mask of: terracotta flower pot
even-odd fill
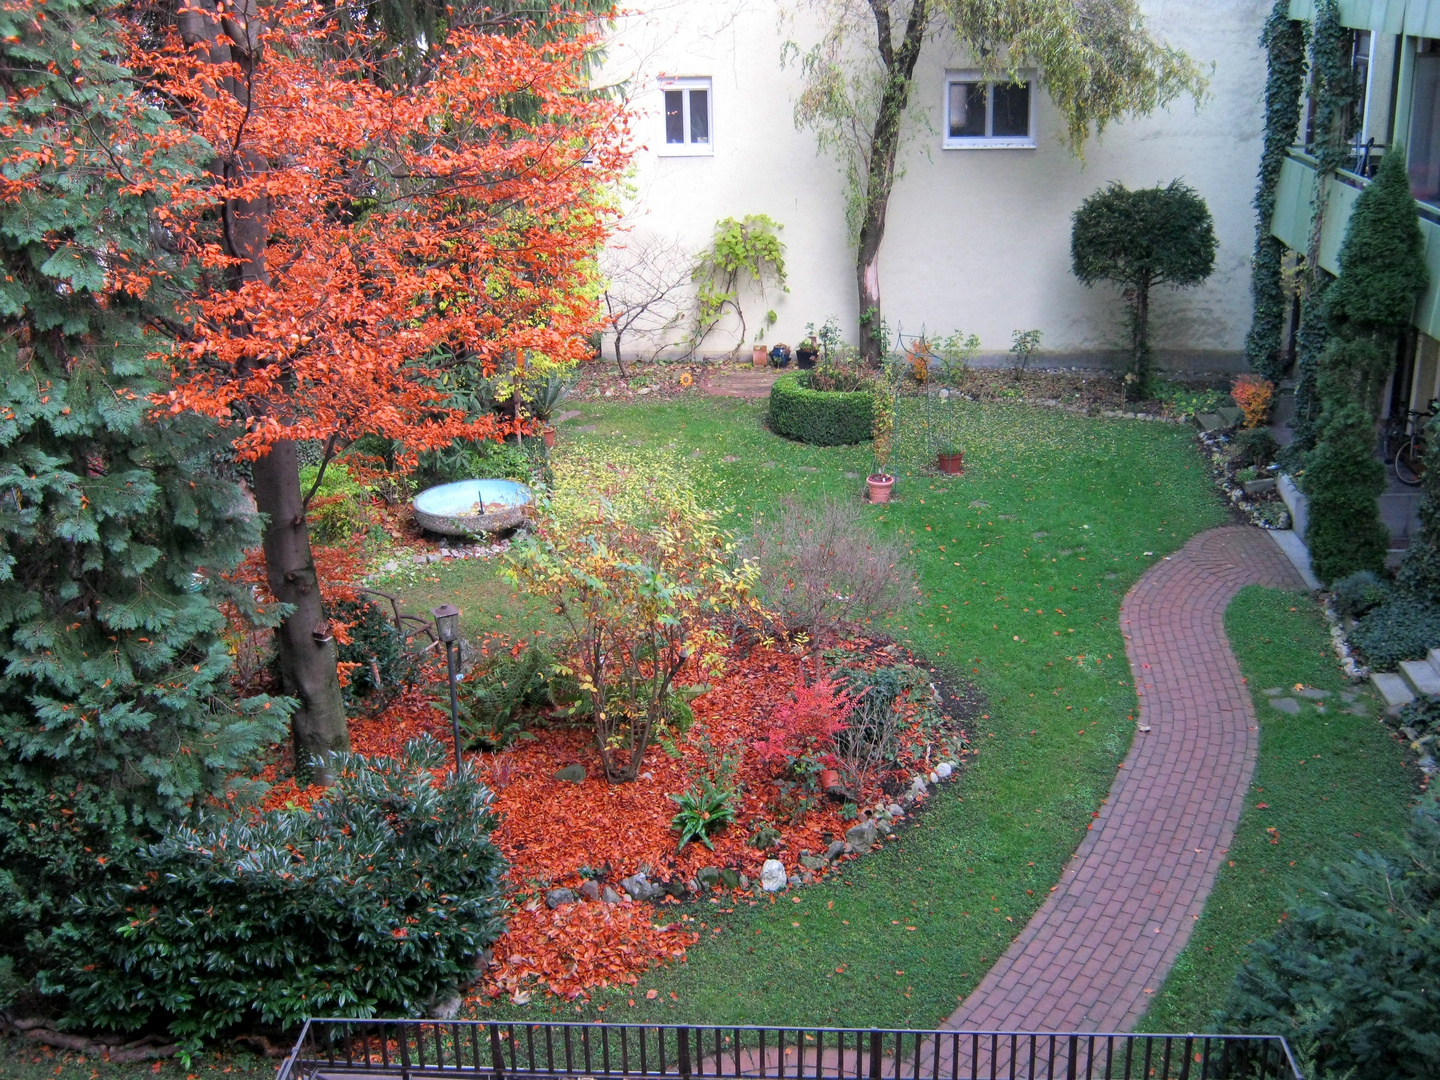
[[[548,426],[542,430],[542,435],[546,448],[553,448],[556,443],[556,428]]]
[[[952,453],[946,453],[942,452],[937,454],[937,466],[940,472],[952,475],[962,474],[964,470],[964,462],[963,451],[957,451]]]
[[[888,503],[895,480],[894,476],[878,473],[870,475],[867,479],[869,498],[872,503]]]
[[[819,786],[822,791],[827,791],[839,783],[839,774],[837,770],[831,769],[824,769],[819,774]]]
[[[755,368],[763,368],[767,367],[769,362],[768,351],[763,345],[755,345],[752,349],[752,366]]]

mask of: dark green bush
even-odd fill
[[[1362,570],[1382,570],[1389,544],[1389,533],[1379,518],[1377,498],[1384,485],[1384,465],[1373,456],[1375,437],[1371,414],[1355,402],[1334,408],[1328,402],[1321,422],[1321,434],[1303,481],[1308,498],[1310,519],[1305,536],[1316,576],[1326,584]]]
[[[388,698],[414,682],[419,671],[416,657],[405,646],[405,642],[387,607],[375,601],[363,599],[357,602],[342,601],[334,605],[332,617],[350,624],[350,643],[338,646],[339,661],[360,665],[351,670],[345,691],[347,702],[352,703],[380,692]]]
[[[1312,890],[1269,941],[1259,942],[1238,976],[1220,1020],[1221,1030],[1278,1033],[1310,1051],[1318,1075],[1349,1076],[1357,1080],[1395,1080],[1436,1077],[1440,1055],[1440,813],[1432,796],[1416,808],[1405,849],[1394,856],[1360,851],[1352,861],[1329,873],[1325,888]]]
[[[1351,643],[1361,650],[1371,668],[1382,671],[1394,669],[1400,661],[1423,658],[1431,647],[1440,646],[1440,607],[1409,596],[1403,596],[1382,604],[1359,619],[1351,635]]]
[[[1428,734],[1440,733],[1440,696],[1432,695],[1424,695],[1402,706],[1394,721],[1397,727],[1409,727],[1422,737]]]
[[[809,371],[777,378],[770,393],[769,421],[771,429],[780,435],[815,445],[845,445],[867,441],[872,437],[874,421],[874,398],[869,390],[841,391],[818,391],[809,388]]]
[[[1421,476],[1422,496],[1418,514],[1421,526],[1418,535],[1413,537],[1396,577],[1402,587],[1431,602],[1440,603],[1440,420],[1431,419],[1426,426],[1426,447],[1424,453],[1424,469]]]
[[[110,867],[104,883],[76,899],[67,940],[40,979],[49,992],[64,996],[72,1025],[93,1030],[163,1029],[187,1047],[242,1026],[293,1029],[309,1016],[414,1016],[474,978],[476,958],[503,930],[499,884],[505,861],[491,842],[491,795],[470,768],[440,784],[432,774],[448,762],[445,748],[428,738],[410,742],[400,759],[347,756],[337,761],[337,783],[310,809],[290,808],[252,816],[206,816],[193,826],[168,829],[161,841]]]
[[[1234,436],[1231,443],[1232,460],[1239,467],[1255,466],[1262,467],[1274,462],[1280,446],[1268,427],[1243,429]]]
[[[1389,599],[1392,593],[1391,587],[1372,571],[1365,570],[1349,575],[1335,582],[1332,587],[1332,603],[1337,615],[1357,618]]]

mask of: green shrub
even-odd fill
[[[489,792],[470,768],[440,785],[431,773],[446,766],[447,751],[427,737],[408,743],[401,758],[347,756],[337,761],[337,781],[311,809],[289,808],[251,817],[206,816],[192,827],[176,827],[128,860],[112,865],[106,883],[76,900],[67,947],[41,978],[49,991],[65,995],[74,1026],[125,1031],[163,1028],[187,1049],[241,1024],[293,1028],[310,1016],[415,1016],[474,977],[476,958],[503,930],[499,882],[506,864],[488,836],[493,826]]]
[[[1440,813],[1432,796],[1416,808],[1404,850],[1395,856],[1360,851],[1352,861],[1329,873],[1325,889],[1313,889],[1268,941],[1259,942],[1238,976],[1220,1020],[1222,1030],[1280,1033],[1313,1053],[1317,1075],[1350,1076],[1358,1080],[1395,1080],[1435,1076],[1440,1053],[1440,841]]]
[[[530,438],[522,445],[508,441],[459,439],[439,450],[423,452],[419,456],[419,471],[426,486],[468,479],[502,478],[531,483],[543,453],[543,441],[538,438]]]
[[[772,430],[780,435],[815,445],[843,445],[863,442],[872,438],[875,412],[873,393],[866,389],[847,391],[823,391],[809,389],[809,372],[777,378],[770,393],[769,422]]]
[[[470,746],[489,751],[502,750],[523,734],[527,712],[555,703],[550,692],[552,657],[537,646],[531,645],[516,658],[501,650],[483,659],[460,684],[458,693],[462,714],[462,725]]]
[[[1352,402],[1333,409],[1328,403],[1322,420],[1321,435],[1304,478],[1310,517],[1305,537],[1316,576],[1327,584],[1361,570],[1382,570],[1389,544],[1389,533],[1379,518],[1377,498],[1384,485],[1384,465],[1373,456],[1375,438],[1372,418],[1363,406]]]
[[[311,540],[322,545],[343,544],[356,534],[367,530],[372,521],[369,511],[369,492],[354,480],[341,462],[333,460],[325,470],[320,485],[311,499],[306,514]],[[301,467],[300,476],[302,493],[309,493],[319,473],[318,465]]]
[[[419,670],[416,658],[405,646],[405,642],[388,609],[376,601],[362,600],[356,602],[343,601],[333,606],[332,617],[350,624],[350,642],[339,646],[337,658],[341,661],[360,665],[351,671],[345,691],[347,702],[351,703],[379,692],[388,698],[415,681]]]
[[[1352,574],[1335,582],[1332,587],[1334,609],[1338,615],[1357,618],[1390,598],[1391,589],[1376,573],[1367,570]]]
[[[1396,577],[1402,587],[1431,602],[1440,603],[1440,420],[1431,419],[1425,427],[1426,447],[1424,453],[1424,469],[1421,475],[1422,497],[1418,511],[1421,527],[1418,534],[1413,537]]]
[[[1427,735],[1440,734],[1440,695],[1425,695],[1403,705],[1393,722],[1398,727],[1408,727],[1422,738]]]
[[[1370,611],[1358,621],[1351,636],[1351,643],[1362,651],[1371,668],[1382,671],[1394,669],[1401,660],[1423,658],[1431,647],[1440,646],[1440,607],[1409,596],[1404,596],[1384,603]]]
[[[1268,427],[1243,429],[1234,436],[1230,444],[1230,454],[1233,462],[1239,466],[1263,467],[1273,462],[1279,449],[1278,443]]]

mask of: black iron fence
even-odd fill
[[[478,1080],[545,1080],[647,1077],[693,1080],[1096,1080],[1304,1080],[1284,1039],[1276,1036],[985,1032],[668,1025],[451,1021],[321,1020],[308,1021],[276,1080],[359,1080],[363,1077],[427,1078],[462,1077]]]

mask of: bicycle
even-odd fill
[[[1424,429],[1428,420],[1440,413],[1440,399],[1432,399],[1426,411],[1407,410],[1405,429],[1408,433],[1401,442],[1392,459],[1392,463],[1397,479],[1403,484],[1414,487],[1420,484],[1424,468],[1423,458],[1425,449]]]

